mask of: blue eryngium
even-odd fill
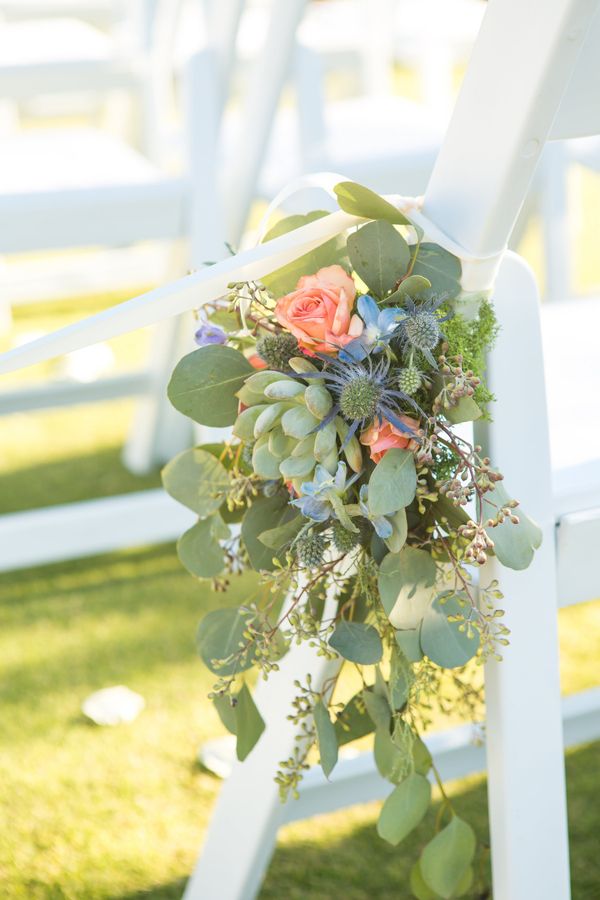
[[[361,362],[372,352],[380,352],[392,337],[399,323],[406,315],[405,311],[398,307],[389,307],[381,310],[371,295],[362,295],[357,302],[358,314],[365,324],[361,335],[348,343],[339,353],[339,358],[343,360]]]
[[[358,478],[357,474],[352,475],[350,479],[346,479],[347,469],[345,463],[339,462],[335,475],[331,475],[325,467],[317,464],[313,481],[301,483],[301,496],[291,501],[291,505],[297,507],[304,516],[318,522],[324,522],[331,518],[337,518],[349,531],[358,532],[347,513],[342,499],[348,489]]]

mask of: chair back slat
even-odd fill
[[[524,5],[521,0],[492,0],[486,13],[448,130],[426,192],[424,210],[432,221],[472,255],[485,256],[497,253],[505,246],[526,194],[542,149],[549,135],[560,103],[574,69],[592,19],[599,6],[598,0],[532,0]],[[593,89],[590,83],[586,89],[591,94]]]
[[[550,133],[550,138],[554,140],[588,136],[600,134],[600,9],[594,16],[588,31],[587,36]]]

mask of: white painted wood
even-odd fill
[[[32,386],[18,388],[0,393],[0,415],[59,407],[69,405],[101,402],[127,396],[134,396],[149,391],[150,377],[146,371],[136,371],[120,375],[112,376],[85,383],[73,380],[60,379],[52,380]]]
[[[555,140],[600,134],[600,107],[597,94],[597,87],[600,82],[600,59],[598,55],[598,46],[600,46],[600,13],[596,12],[590,26],[574,71],[569,81],[567,88],[551,130],[550,139]]]
[[[523,201],[543,145],[549,134],[557,109],[575,65],[593,15],[598,8],[598,0],[538,0],[524,4],[519,0],[497,0],[489,3],[443,146],[427,189],[424,211],[442,230],[471,253],[483,255],[498,253],[505,246]],[[510,46],[510,66],[503,63]]]
[[[357,804],[383,800],[392,790],[391,785],[380,776],[371,751],[359,752],[341,747],[339,761],[329,779],[325,778],[319,766],[311,767],[302,781],[299,800],[288,802],[281,810],[281,825],[335,811]],[[444,782],[486,772],[485,729],[481,726],[466,724],[425,735],[425,742],[434,759],[441,777]],[[600,687],[564,697],[561,702],[565,748],[600,739]],[[235,754],[235,739],[229,735],[207,743],[200,749],[199,760],[204,766],[221,778],[227,778],[230,774]]]
[[[489,662],[486,666],[486,710],[488,785],[494,895],[499,900],[528,900],[536,896],[557,900],[566,900],[570,897],[568,848],[558,656],[554,531],[551,491],[551,473],[537,292],[534,277],[523,260],[508,254],[501,266],[493,298],[502,329],[488,361],[488,384],[496,397],[493,424],[476,429],[476,437],[505,477],[507,490],[521,501],[525,510],[542,527],[544,540],[529,569],[519,572],[508,570],[492,559],[480,574],[480,583],[498,577],[505,597],[502,603],[512,635],[502,663]]]
[[[313,689],[317,691],[337,671],[338,663],[325,660],[306,644],[294,646],[281,662],[279,672],[272,674],[266,683],[261,681],[255,693],[255,700],[266,724],[266,729],[253,751],[243,763],[235,762],[230,775],[222,788],[200,858],[184,892],[184,900],[252,900],[257,894],[274,847],[277,832],[282,820],[282,807],[274,777],[280,761],[287,759],[293,754],[298,727],[286,719],[297,691],[294,682],[298,679],[306,684],[306,674],[311,672]],[[336,600],[330,596],[326,608],[326,615],[331,615]]]
[[[600,576],[598,570],[598,548],[600,544],[600,507],[566,515],[559,520],[557,535],[558,573],[558,590],[559,604],[563,606],[600,598]]]
[[[161,489],[10,514],[0,517],[0,571],[10,570],[119,550],[125,547],[147,546],[174,540],[197,520],[195,515],[170,498]]]

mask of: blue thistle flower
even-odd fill
[[[399,320],[393,335],[393,339],[398,340],[403,353],[419,351],[434,369],[438,367],[432,352],[444,337],[439,325],[453,316],[451,312],[443,316],[438,315],[438,310],[448,297],[443,296],[437,298],[431,297],[417,306],[411,298],[407,297],[404,310],[405,316]]]
[[[357,430],[365,428],[374,421],[381,423],[386,420],[404,433],[418,440],[418,435],[399,418],[402,414],[402,405],[406,405],[419,414],[425,416],[412,397],[398,389],[394,374],[390,372],[390,360],[384,357],[375,363],[370,356],[363,362],[348,361],[320,355],[325,364],[323,369],[318,372],[304,374],[304,378],[320,378],[335,400],[334,405],[326,418],[319,424],[320,429],[339,414],[350,425],[344,443],[344,447]]]

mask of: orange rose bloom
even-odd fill
[[[418,443],[385,419],[381,425],[374,423],[360,434],[360,442],[370,448],[371,459],[377,464],[390,448],[417,450]],[[398,417],[405,425],[416,433],[419,429],[419,422],[407,416],[402,415]]]
[[[296,290],[278,300],[275,309],[275,315],[279,323],[296,337],[301,347],[310,355],[320,352],[333,353],[361,334],[364,326],[362,320],[351,312],[356,293],[354,282],[339,264],[320,269],[315,275],[304,276],[299,279]]]

